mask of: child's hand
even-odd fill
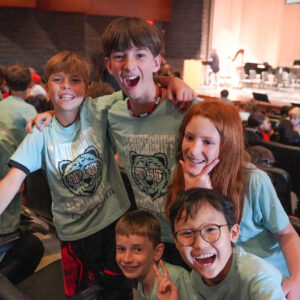
[[[47,111],[36,115],[35,118],[32,119],[28,121],[26,125],[26,129],[27,133],[32,133],[33,127],[35,125],[41,131],[51,123],[52,118],[54,114],[54,111]]]
[[[213,161],[203,168],[201,172],[197,175],[191,174],[188,169],[184,161],[181,160],[179,161],[182,167],[183,172],[184,176],[185,186],[185,190],[198,187],[212,189],[211,181],[209,173],[211,172],[214,167],[218,164],[219,160],[218,158],[217,158],[213,160]]]
[[[299,299],[300,291],[300,286],[299,281],[295,280],[294,281],[292,277],[283,282],[282,287],[282,289],[285,295],[288,300],[294,300]]]
[[[157,277],[157,283],[158,281],[157,288],[157,293],[156,295],[158,300],[178,300],[178,290],[176,285],[169,279],[169,275],[166,269],[162,260],[160,260],[160,266],[162,270],[163,274],[164,275],[161,274],[156,265],[155,263],[153,266],[154,270]]]
[[[192,100],[197,97],[197,93],[192,89],[182,80],[176,77],[170,77],[167,89],[167,97],[174,105],[178,105],[178,111],[185,110],[190,106]]]

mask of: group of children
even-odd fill
[[[27,174],[45,167],[52,194],[54,222],[60,241],[66,295],[71,296],[98,281],[109,292],[106,299],[112,296],[112,291],[119,290],[123,298],[130,297],[131,287],[125,277],[137,280],[140,299],[260,299],[285,299],[296,299],[299,292],[300,264],[300,240],[290,223],[267,175],[249,163],[244,147],[243,130],[237,110],[231,105],[220,102],[202,102],[197,98],[185,114],[166,99],[166,90],[154,83],[153,75],[160,67],[160,55],[163,45],[162,35],[157,28],[138,18],[122,18],[112,22],[101,36],[107,69],[115,78],[128,98],[124,102],[122,92],[94,99],[85,98],[88,82],[88,68],[86,62],[75,54],[66,51],[53,56],[46,65],[45,72],[48,93],[54,105],[54,116],[49,126],[44,121],[42,133],[36,129],[27,135],[9,161],[11,168],[6,177],[0,181],[0,212],[4,211],[17,192]],[[113,153],[118,155],[132,186],[138,211],[128,212],[130,205]],[[172,265],[179,265],[192,270],[191,274],[181,267]],[[237,246],[231,246],[236,242],[248,252]],[[194,94],[189,91],[185,99]],[[162,257],[167,263],[159,262]],[[265,260],[276,266],[278,271]]]

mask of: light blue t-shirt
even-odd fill
[[[87,98],[81,108],[80,117],[77,121],[68,127],[62,127],[54,117],[50,125],[40,132],[35,128],[32,134],[27,135],[23,142],[10,160],[10,165],[20,169],[27,173],[32,172],[40,168],[45,168],[52,196],[52,210],[55,224],[59,238],[65,241],[71,241],[84,238],[101,230],[117,220],[123,213],[127,211],[130,205],[110,144],[107,134],[107,110],[115,100],[114,95],[93,99]]]
[[[130,181],[133,189],[137,208],[148,211],[152,214],[159,220],[162,231],[162,240],[165,242],[173,242],[171,229],[170,225],[165,216],[166,195],[173,166],[175,166],[176,142],[178,131],[184,112],[178,112],[178,108],[166,99],[149,115],[141,118],[134,117],[127,109],[127,101],[120,101],[114,104],[108,112],[109,130],[111,137],[112,143],[116,151]]]
[[[244,209],[242,219],[240,225],[240,234],[237,243],[245,249],[245,251],[252,253],[264,259],[273,265],[286,276],[290,276],[289,275],[286,263],[280,247],[273,233],[279,232],[289,224],[289,219],[282,206],[270,179],[266,173],[258,169],[253,164],[248,164],[243,171],[244,195]]]
[[[232,264],[226,277],[218,284],[214,286],[209,286],[205,284],[201,276],[193,270],[190,277],[192,286],[199,296],[207,300],[279,300],[286,299],[282,290],[281,286],[283,278],[282,274],[274,267],[262,259],[252,254],[248,253],[238,246],[234,246]]]
[[[34,107],[26,102],[21,98],[14,96],[10,96],[0,102],[0,175],[0,180],[5,177],[9,170],[8,163],[9,159],[14,152],[25,137],[26,133],[25,127],[28,120],[32,119],[37,113]],[[5,210],[0,216],[0,234],[6,234],[11,233],[19,229],[20,221],[21,194],[17,194]]]
[[[179,300],[183,299],[184,300],[188,300],[186,299],[192,300],[190,296],[191,296],[191,292],[192,288],[190,282],[190,276],[189,274],[184,268],[163,262],[168,272],[170,280],[177,286],[178,290],[178,298]],[[150,295],[146,296],[144,294],[142,288],[142,286],[139,282],[137,287],[138,293],[138,299],[141,300],[155,300],[157,299],[156,295],[157,291],[157,280],[156,278],[155,284]],[[160,265],[158,268],[161,273],[163,274],[161,270]]]

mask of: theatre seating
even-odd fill
[[[290,216],[290,221],[293,226],[297,232],[300,237],[300,220],[299,218],[294,216]]]
[[[27,199],[26,206],[39,216],[42,217],[52,224],[52,220],[53,218],[51,208],[52,203],[51,194],[47,179],[46,174],[44,170],[41,169],[28,175],[25,181],[25,186]]]
[[[274,142],[267,142],[263,141],[259,144],[271,150],[276,160],[275,166],[285,170],[289,173],[291,180],[291,188],[295,193],[300,200],[300,147],[285,145],[280,143]]]
[[[287,171],[283,170],[284,169],[270,167],[269,168],[265,168],[267,172],[271,179],[276,191],[279,198],[285,211],[288,215],[292,215],[291,198],[291,188],[290,177]]]
[[[3,300],[32,300],[20,290],[13,285],[5,276],[0,273],[0,299]]]

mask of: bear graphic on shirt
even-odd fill
[[[63,160],[58,163],[58,168],[61,175],[64,184],[68,189],[71,193],[77,196],[89,196],[93,195],[96,191],[101,181],[102,177],[103,163],[98,151],[94,146],[89,146],[86,150],[72,161],[68,160]]]
[[[163,153],[157,153],[153,155],[140,155],[134,151],[130,151],[131,168],[131,172],[135,182],[141,191],[151,197],[153,201],[160,197],[165,196],[167,190],[170,173],[168,167],[168,163],[167,156]]]

